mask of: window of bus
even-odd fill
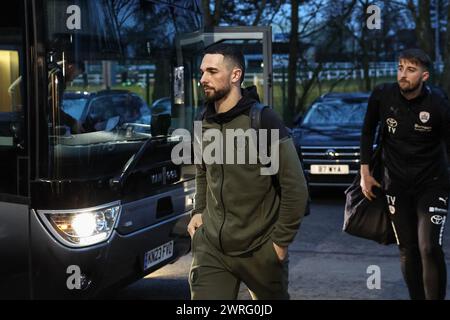
[[[11,18],[11,21],[4,21],[0,22],[0,162],[1,166],[0,175],[0,194],[26,195],[26,191],[20,180],[25,175],[25,171],[19,172],[21,165],[19,159],[25,155],[25,145],[24,138],[26,137],[24,124],[23,89],[21,57],[22,39],[22,31],[20,27],[15,25],[21,21],[12,10],[11,15],[18,20]]]
[[[50,158],[53,175],[60,177],[106,174],[116,173],[147,139],[166,134],[177,127],[190,127],[191,123],[180,123],[172,109],[172,72],[176,59],[174,40],[177,33],[194,31],[200,27],[200,21],[197,1],[169,1],[165,2],[138,0],[86,0],[80,1],[50,0],[46,2],[49,97],[48,114],[49,124]],[[104,161],[110,156],[115,161]]]

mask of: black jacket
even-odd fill
[[[369,164],[372,153],[372,149],[375,134],[378,124],[381,124],[382,134],[383,162],[386,169],[385,186],[396,185],[402,188],[425,188],[439,186],[449,187],[447,154],[450,149],[450,109],[447,98],[439,89],[424,85],[421,94],[416,98],[409,100],[405,99],[401,93],[397,83],[379,85],[375,88],[369,100],[361,138],[361,164]]]

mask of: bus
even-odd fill
[[[196,32],[203,27],[199,1],[102,0],[21,0],[2,7],[0,22],[0,299],[76,299],[103,296],[154,271],[186,254],[190,249],[190,238],[186,230],[195,190],[193,165],[174,165],[171,159],[171,150],[177,141],[171,134],[175,128],[190,128],[193,114],[198,112],[198,105],[183,109],[182,102],[174,103],[174,75],[178,65],[175,41],[178,35]]]

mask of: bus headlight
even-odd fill
[[[91,213],[82,213],[71,218],[71,226],[73,230],[75,235],[79,236],[80,238],[84,238],[92,236],[96,231],[96,220],[97,220],[95,215]]]
[[[119,214],[121,205],[115,205],[101,208],[99,207],[91,209],[73,210],[65,210],[39,213],[45,217],[44,221],[49,226],[51,231],[66,244],[70,246],[79,247],[91,245],[106,241],[110,236],[116,224]]]

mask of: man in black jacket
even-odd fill
[[[382,187],[385,191],[388,208],[400,251],[402,271],[412,299],[444,299],[446,292],[446,267],[442,246],[442,237],[448,209],[449,180],[447,154],[450,149],[450,110],[446,96],[443,92],[426,84],[429,77],[430,59],[424,52],[418,49],[410,49],[400,53],[397,77],[397,83],[379,85],[373,92],[369,100],[368,107],[364,122],[361,141],[361,186],[364,194],[370,200],[375,196],[372,187]],[[380,123],[382,155],[384,169],[383,186],[371,176],[369,165],[375,133]]]

